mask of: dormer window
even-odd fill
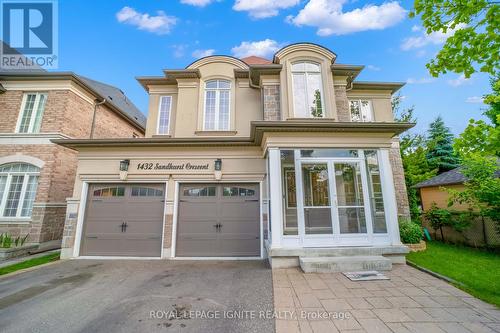
[[[320,66],[319,64],[312,62],[297,62],[292,65],[293,96],[294,110],[295,117],[302,118],[308,118],[312,117],[316,118],[320,118],[324,117],[324,109],[322,93],[322,80]]]
[[[368,100],[360,99],[362,100],[350,100],[350,105],[351,121],[356,122],[368,122],[373,121],[373,114],[371,102]]]
[[[229,130],[230,116],[230,98],[231,82],[227,80],[211,80],[206,82],[205,87],[205,98],[204,121],[204,130],[209,131],[225,131]]]

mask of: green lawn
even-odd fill
[[[411,262],[452,279],[462,284],[456,286],[467,292],[485,301],[496,305],[500,307],[500,254],[485,251],[472,248],[445,244],[437,241],[427,242],[427,250],[422,252],[415,252],[408,254],[407,259]]]
[[[56,252],[48,255],[32,259],[27,260],[19,263],[7,266],[0,268],[0,275],[2,275],[17,271],[23,269],[48,263],[50,262],[59,260],[60,256],[60,252]]]

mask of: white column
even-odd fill
[[[268,183],[270,196],[269,201],[270,209],[271,237],[271,247],[273,248],[281,246],[283,220],[282,211],[282,196],[281,173],[281,167],[280,152],[278,148],[269,148],[268,151],[269,164],[268,177]]]
[[[399,231],[397,208],[397,204],[392,169],[389,156],[389,149],[380,149],[379,153],[380,173],[386,219],[388,231],[393,245],[400,245],[401,243]]]

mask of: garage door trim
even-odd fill
[[[241,180],[233,179],[225,181],[203,180],[183,180],[175,181],[173,224],[172,228],[171,249],[171,259],[180,260],[247,260],[264,259],[263,242],[263,203],[262,180]],[[260,252],[260,256],[250,257],[176,257],[177,233],[179,216],[178,212],[179,208],[180,186],[183,184],[239,184],[237,183],[246,184],[257,184],[259,189],[259,229],[260,243],[259,248]]]
[[[163,259],[165,254],[164,251],[164,244],[165,240],[164,238],[166,206],[168,191],[168,181],[161,181],[148,179],[146,180],[137,179],[132,182],[111,180],[87,180],[82,182],[82,188],[76,226],[75,239],[73,250],[73,257],[81,259],[123,259],[127,260],[132,259],[146,260],[153,259]],[[84,226],[86,207],[87,209],[87,203],[90,184],[121,184],[125,185],[146,184],[146,183],[155,184],[162,184],[164,187],[164,199],[162,223],[161,248],[161,253],[159,257],[116,256],[80,256]]]

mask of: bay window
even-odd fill
[[[38,184],[39,168],[30,164],[22,163],[11,163],[0,166],[0,218],[27,218],[31,217],[33,205],[35,198]]]
[[[227,80],[211,80],[206,82],[205,87],[205,97],[204,120],[204,130],[211,131],[225,131],[229,130],[230,116],[230,104],[231,100],[230,97],[231,83]]]
[[[42,118],[47,98],[47,93],[27,93],[23,95],[23,100],[20,114],[16,130],[17,133],[37,133],[40,131]]]
[[[312,62],[299,62],[292,64],[291,68],[292,72],[293,90],[293,104],[295,117],[304,118],[319,118],[324,117],[324,108],[322,92],[322,80],[320,66],[319,64]]]

